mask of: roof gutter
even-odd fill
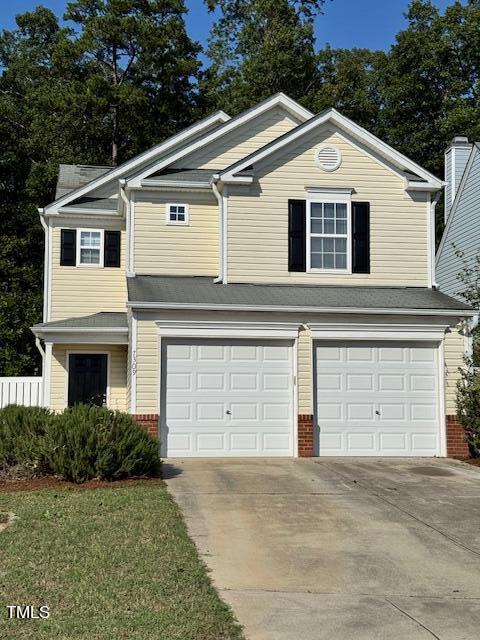
[[[218,202],[219,220],[218,224],[219,232],[219,240],[218,244],[219,248],[219,276],[213,280],[215,284],[222,283],[222,284],[226,283],[226,259],[224,259],[226,243],[226,225],[224,222],[224,197],[220,192],[217,185],[219,181],[219,174],[214,174],[212,177],[211,184],[212,190]]]
[[[184,303],[152,302],[128,301],[126,307],[135,309],[192,310],[221,311],[246,311],[269,312],[302,313],[344,314],[397,315],[443,316],[460,317],[475,316],[479,311],[472,309],[416,309],[394,308],[396,309],[374,308],[328,307],[324,308],[314,307],[289,307],[270,305],[252,305]]]

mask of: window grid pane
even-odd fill
[[[347,269],[347,205],[343,203],[311,203],[310,219],[311,247],[311,267],[318,269]]]

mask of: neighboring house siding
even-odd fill
[[[121,266],[104,268],[94,267],[88,267],[60,266],[60,246],[61,228],[93,228],[97,229],[114,228],[119,228],[117,221],[116,226],[111,223],[107,226],[96,221],[74,224],[68,221],[58,221],[53,229],[52,240],[52,281],[50,285],[51,289],[51,314],[50,321],[87,315],[103,311],[125,312],[126,308],[127,295],[125,265],[125,232],[122,230],[121,253]]]
[[[445,402],[447,415],[455,415],[456,411],[456,387],[457,383],[460,378],[459,368],[464,365],[465,341],[464,336],[459,332],[457,328],[453,327],[446,335],[444,347],[445,359]]]
[[[176,167],[189,168],[209,168],[218,169],[225,168],[265,145],[281,135],[289,131],[300,123],[281,108],[276,108],[267,111],[254,119],[226,134],[205,147],[186,156],[172,165]]]
[[[108,386],[108,405],[111,409],[124,411],[127,409],[126,390],[127,347],[123,345],[89,345],[67,344],[57,344],[53,346],[50,388],[50,407],[56,411],[61,411],[67,406],[68,396],[67,352],[73,353],[86,352],[90,353],[101,352],[109,354]]]
[[[445,154],[445,219],[447,219],[452,206],[466,166],[471,152],[471,146],[462,146],[451,147]]]
[[[218,242],[218,203],[212,192],[209,190],[205,192],[147,192],[137,194],[134,209],[135,230],[134,235],[134,269],[136,273],[174,275],[218,275],[219,265]],[[166,224],[166,203],[187,203],[189,208],[189,225]]]
[[[480,256],[480,151],[474,146],[474,155],[457,201],[451,215],[452,217],[445,231],[445,236],[440,253],[437,258],[436,271],[436,280],[441,290],[450,295],[461,298],[460,293],[465,286],[457,276],[463,271],[465,260],[469,266],[473,264],[476,256]],[[460,257],[456,255],[456,248],[464,252],[464,259]]]
[[[296,143],[259,163],[255,169],[259,184],[248,187],[230,187],[228,202],[228,282],[259,282],[404,286],[428,286],[428,258],[427,207],[425,194],[406,193],[404,179],[336,133],[325,129],[303,137]],[[307,186],[334,188],[346,187],[355,189],[351,200],[370,202],[371,274],[288,273],[288,198],[305,199],[314,196],[304,191]],[[342,163],[339,169],[331,173],[323,172],[314,161],[315,150],[323,143],[334,144],[342,153]]]

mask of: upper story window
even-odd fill
[[[100,230],[86,230],[80,229],[77,236],[79,244],[77,254],[77,265],[102,266],[103,260],[103,232]]]
[[[85,229],[62,228],[60,238],[60,266],[83,267],[120,267],[121,263],[121,230]]]
[[[188,204],[168,203],[166,205],[166,220],[167,224],[188,225],[189,221],[188,220],[189,215],[188,208]]]
[[[351,268],[351,255],[350,246],[351,224],[350,201],[346,199],[339,200],[330,198],[323,200],[309,201],[307,208],[307,271],[317,271],[349,272]]]

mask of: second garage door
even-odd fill
[[[361,456],[433,456],[439,454],[439,432],[437,349],[432,343],[362,342],[320,342],[315,345],[316,417],[319,430],[319,455],[336,456],[350,455]]]
[[[293,456],[293,378],[292,345],[285,341],[168,340],[162,342],[162,405],[165,409],[161,421],[162,454],[175,457],[210,456]]]

